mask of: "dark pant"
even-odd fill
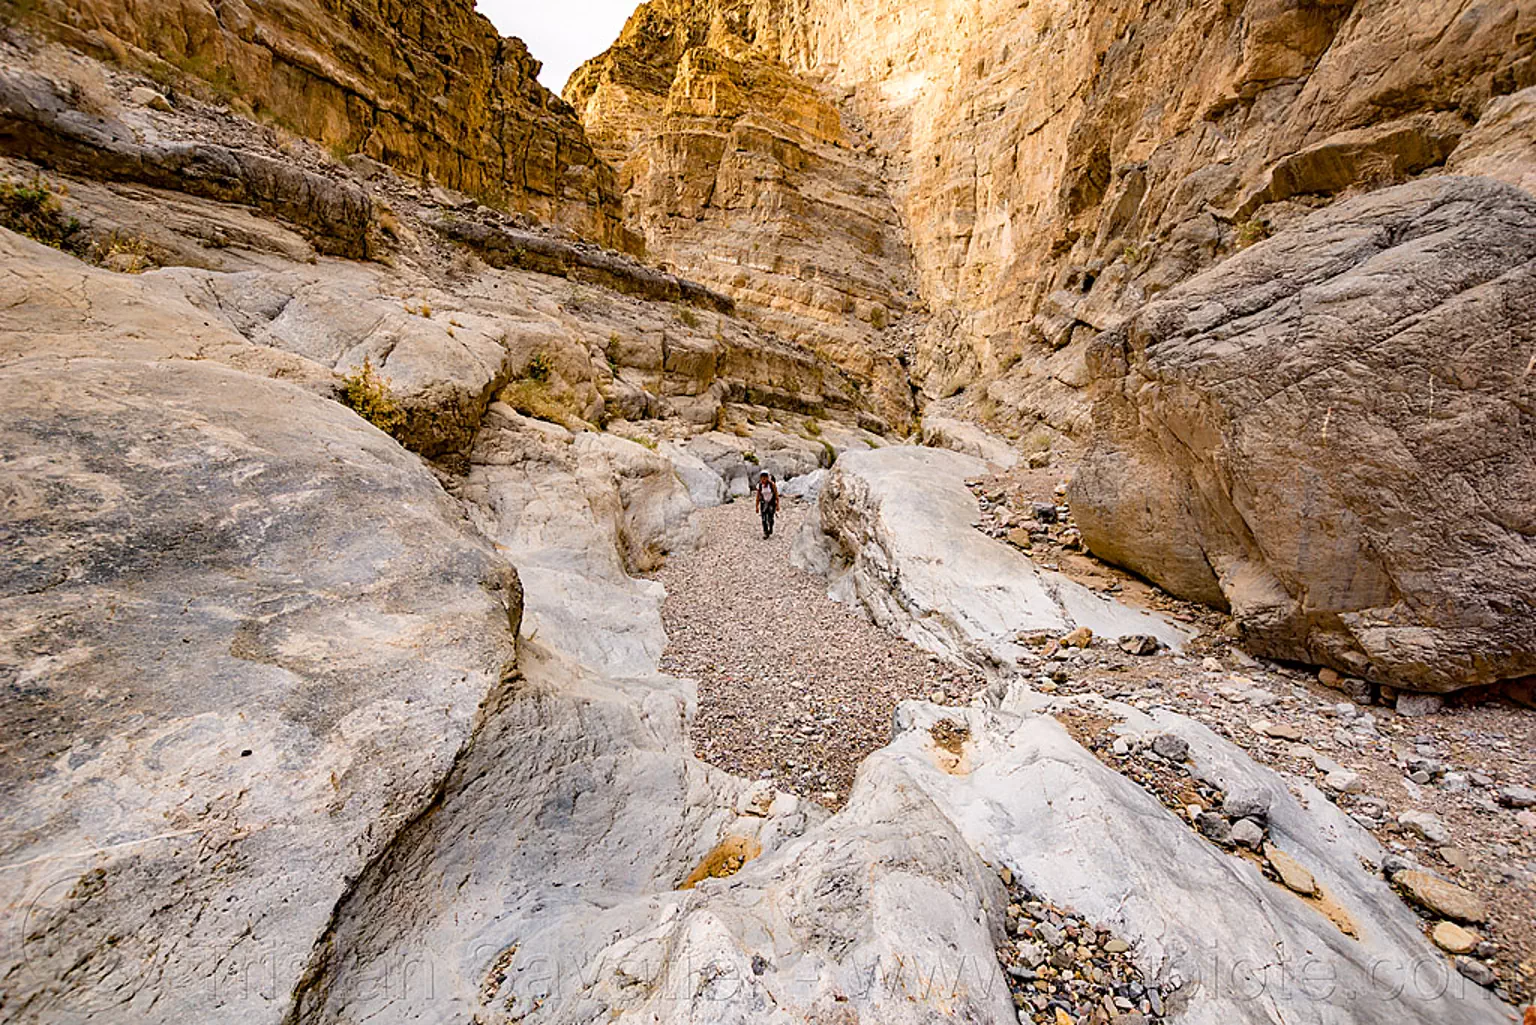
[[[762,519],[763,532],[765,538],[771,537],[774,529],[774,521],[776,513],[776,503],[763,503],[760,510]]]

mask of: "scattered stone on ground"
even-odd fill
[[[1148,984],[1137,967],[1131,944],[1070,911],[1038,899],[1005,868],[1000,874],[1009,896],[1006,924],[1007,941],[998,949],[998,958],[1018,1012],[1020,1025],[1080,1025],[1144,1025],[1162,1020],[1174,988]]]
[[[662,616],[671,643],[660,661],[663,672],[698,680],[699,706],[692,732],[698,757],[734,774],[771,780],[776,787],[836,808],[846,800],[858,765],[865,756],[889,742],[893,711],[900,701],[944,699],[943,704],[968,704],[986,682],[971,670],[950,665],[873,625],[859,609],[831,602],[824,582],[788,565],[790,541],[814,506],[787,499],[781,506],[774,538],[765,541],[751,502],[737,502],[698,512],[702,540],[694,550],[675,555],[656,576],[669,590]]]
[[[1020,665],[1036,689],[1057,696],[1098,694],[1146,710],[1164,708],[1189,716],[1245,750],[1254,760],[1316,787],[1377,838],[1404,869],[1427,869],[1473,897],[1486,911],[1482,949],[1504,997],[1520,1005],[1536,997],[1536,803],[1536,747],[1531,709],[1472,691],[1429,702],[1338,673],[1253,658],[1236,645],[1228,617],[1175,598],[1062,542],[1073,519],[1062,482],[1073,469],[1061,460],[1048,471],[1019,469],[973,482],[981,510],[978,530],[1009,544],[1008,530],[1024,530],[1030,556],[1107,596],[1166,615],[1200,631],[1181,654],[1164,649],[1143,657],[1097,639],[1084,649],[1064,648],[1057,637],[1020,638],[1033,646]],[[1173,808],[1181,788],[1149,781],[1146,759],[1132,758],[1139,768],[1128,774]],[[1096,753],[1122,772],[1132,745],[1124,738],[1105,738]],[[1400,822],[1403,813],[1434,816],[1445,832]],[[1033,503],[1047,503],[1056,511],[1056,523],[1047,527],[1033,515]],[[1235,844],[1243,816],[1223,807]],[[1073,734],[1090,747],[1094,731]]]

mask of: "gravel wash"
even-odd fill
[[[830,601],[825,582],[789,565],[791,541],[815,506],[788,498],[782,502],[774,538],[765,541],[750,499],[698,512],[702,542],[691,551],[674,554],[656,576],[668,589],[662,617],[671,642],[661,661],[661,671],[698,681],[699,705],[691,736],[698,758],[738,775],[771,780],[777,788],[838,808],[846,800],[860,761],[890,740],[893,711],[902,699],[929,699],[944,691],[950,703],[966,703],[986,683],[974,672],[946,664],[872,624],[860,610]]]

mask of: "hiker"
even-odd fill
[[[755,491],[757,508],[761,516],[764,539],[770,539],[773,533],[775,517],[779,501],[779,493],[776,485],[767,471],[761,471]]]

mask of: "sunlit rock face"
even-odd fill
[[[1216,2],[1176,5],[847,0],[660,0],[640,6],[614,47],[577,73],[567,90],[601,153],[618,167],[628,215],[661,257],[832,343],[840,361],[853,362],[861,342],[870,353],[905,352],[917,385],[931,398],[961,391],[1076,431],[1088,428],[1084,355],[1092,338],[1153,296],[1337,198],[1457,164],[1464,139],[1471,167],[1519,183],[1531,135],[1511,95],[1536,84],[1536,42],[1519,28],[1517,4],[1471,8],[1403,2],[1376,5]]]
[[[503,39],[470,0],[436,0],[428,5],[384,0],[324,0],[162,3],[155,0],[39,0],[23,9],[25,23],[71,46],[150,73],[168,83],[187,84],[296,134],[321,142],[341,158],[358,152],[409,174],[536,217],[615,248],[636,249],[639,241],[622,230],[612,171],[594,155],[571,108],[535,80],[540,68],[519,39]]]

